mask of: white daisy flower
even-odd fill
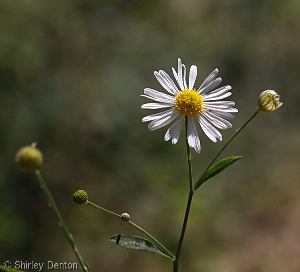
[[[214,90],[213,89],[219,85],[222,79],[220,77],[216,78],[219,71],[216,69],[206,78],[197,90],[194,87],[197,75],[197,67],[194,65],[191,66],[189,74],[188,85],[186,82],[186,67],[178,57],[178,71],[172,68],[178,87],[166,72],[162,70],[154,72],[155,77],[162,86],[169,94],[163,93],[150,88],[145,88],[142,96],[150,99],[156,101],[155,103],[146,103],[141,106],[142,109],[153,109],[170,108],[164,111],[144,117],[141,122],[146,122],[150,121],[148,128],[152,131],[168,125],[175,121],[167,131],[164,137],[165,142],[171,139],[173,145],[177,143],[180,135],[181,124],[185,116],[187,117],[187,138],[189,146],[199,153],[201,149],[200,141],[194,120],[197,121],[208,138],[215,142],[222,139],[222,134],[215,128],[222,129],[232,128],[232,125],[228,120],[235,118],[232,113],[238,112],[233,101],[223,101],[222,99],[229,97],[231,94],[231,86],[227,85]]]

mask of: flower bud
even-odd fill
[[[284,103],[280,102],[280,95],[279,95],[273,90],[266,90],[261,93],[259,97],[259,103],[258,103],[260,110],[265,111],[273,111],[277,109],[282,106],[282,104]]]
[[[130,221],[130,215],[127,213],[122,213],[121,215],[121,219],[123,222],[127,222]]]
[[[33,172],[38,169],[41,165],[43,161],[43,156],[40,150],[39,150],[35,147],[35,143],[34,145],[24,147],[22,148],[17,152],[15,160],[20,170],[27,172]]]
[[[77,190],[73,195],[73,201],[77,204],[83,204],[87,202],[88,198],[88,194],[83,190]]]

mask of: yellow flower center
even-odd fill
[[[188,89],[184,89],[179,92],[175,97],[175,108],[183,115],[191,116],[195,115],[199,113],[203,110],[203,103],[202,96],[194,89],[192,90]]]

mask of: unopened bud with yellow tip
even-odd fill
[[[283,103],[281,102],[280,101],[280,95],[279,95],[273,90],[266,90],[261,93],[259,97],[259,101],[258,106],[259,104],[259,109],[263,111],[274,111],[280,107],[281,107]]]
[[[33,172],[39,168],[42,164],[43,160],[43,156],[40,150],[39,150],[35,147],[35,143],[30,146],[26,146],[22,148],[17,152],[15,160],[20,170],[27,172]]]
[[[88,194],[83,190],[77,190],[73,195],[73,201],[77,204],[83,204],[87,202],[88,200]]]

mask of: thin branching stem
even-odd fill
[[[39,170],[35,170],[34,174],[38,181],[42,190],[44,193],[48,202],[49,207],[52,209],[58,221],[59,225],[62,229],[66,236],[78,260],[84,272],[90,272],[89,266],[79,252],[78,248],[77,247],[73,236],[69,231],[61,215],[53,198],[48,187],[41,174]]]
[[[126,222],[129,223],[129,224],[143,233],[150,239],[154,242],[155,242],[162,252],[172,259],[174,259],[174,255],[160,242],[153,236],[148,232],[141,227],[130,220]],[[101,207],[88,200],[86,203],[87,204],[103,212],[107,213],[116,217],[121,218],[121,215]]]
[[[201,180],[208,170],[213,164],[220,155],[225,149],[239,133],[246,127],[249,123],[260,111],[259,106],[256,110],[242,126],[238,129],[235,132],[231,137],[221,149],[212,160],[203,173],[195,184],[194,190],[196,190],[201,186],[204,181],[201,183],[198,182]]]

